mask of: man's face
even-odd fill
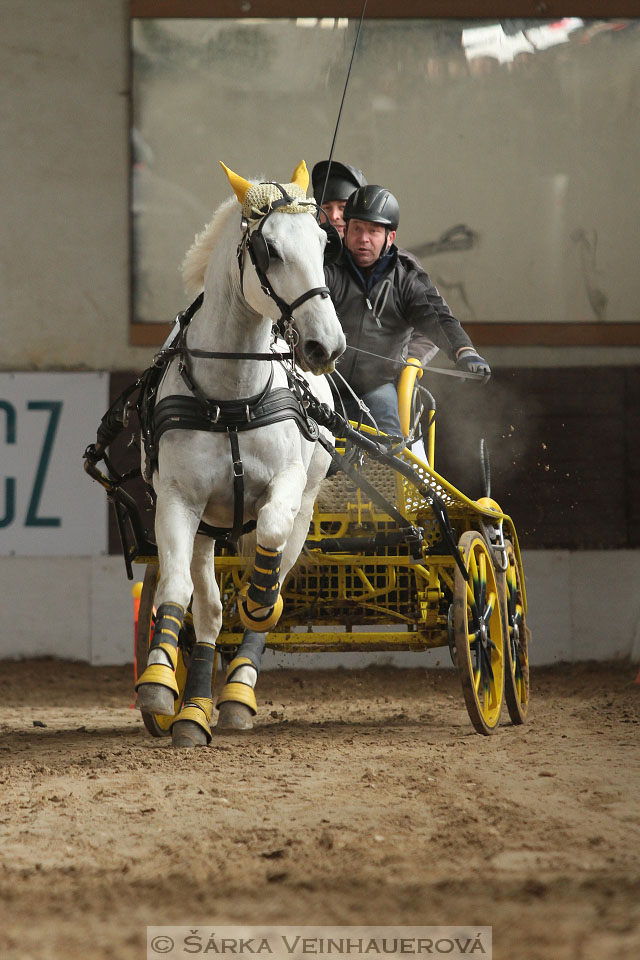
[[[388,241],[385,246],[386,229],[383,225],[351,218],[345,232],[344,242],[357,266],[367,268],[373,265],[381,255],[395,239],[396,231],[388,231]]]
[[[344,238],[345,226],[345,222],[343,218],[343,214],[346,203],[346,200],[335,200],[326,202],[322,204],[322,209],[326,214],[330,223],[336,228],[341,238]]]

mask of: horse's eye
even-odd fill
[[[284,262],[283,256],[280,250],[272,240],[267,239],[266,243],[270,259],[282,262]]]

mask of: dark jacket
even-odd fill
[[[402,253],[393,245],[371,274],[365,278],[345,250],[340,262],[325,266],[325,278],[348,343],[346,352],[338,362],[338,370],[358,395],[365,394],[382,383],[396,381],[402,366],[389,361],[406,359],[406,348],[414,328],[444,349],[453,361],[459,347],[474,346],[425,272],[419,268],[411,257]],[[390,359],[380,359],[350,350],[352,346]]]

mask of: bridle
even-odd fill
[[[263,292],[275,303],[280,312],[280,317],[276,324],[293,353],[298,340],[293,313],[296,309],[313,297],[318,296],[324,299],[330,296],[330,289],[325,285],[309,289],[289,304],[276,292],[267,275],[271,262],[269,242],[263,235],[264,226],[270,217],[281,208],[295,204],[316,209],[316,220],[319,221],[320,207],[315,202],[297,200],[290,196],[278,182],[268,180],[280,191],[282,196],[270,202],[268,206],[260,210],[260,219],[255,227],[244,214],[241,222],[242,234],[236,253],[239,269],[241,291],[244,297],[244,272],[245,254],[248,253]],[[341,241],[334,227],[328,224],[319,223],[320,228],[327,232],[327,247],[325,251],[325,260],[330,262],[338,256],[341,248]]]
[[[331,295],[327,285],[309,289],[289,304],[276,292],[267,275],[271,259],[268,242],[262,233],[264,225],[271,215],[282,207],[294,204],[315,208],[318,221],[321,209],[314,201],[293,199],[278,182],[268,181],[275,185],[282,195],[260,211],[257,226],[251,224],[249,218],[242,216],[242,235],[237,247],[236,254],[240,276],[240,288],[244,297],[244,271],[245,253],[248,253],[263,292],[274,301],[280,312],[280,319],[274,323],[274,332],[281,335],[289,346],[289,352],[272,352],[257,353],[212,351],[188,347],[186,340],[187,330],[192,319],[203,304],[204,294],[200,294],[192,304],[178,315],[179,332],[175,342],[161,351],[154,359],[154,366],[163,366],[174,357],[179,357],[179,373],[188,389],[202,404],[207,405],[210,401],[199,387],[193,375],[191,364],[191,359],[221,359],[232,360],[249,359],[267,361],[291,360],[295,372],[295,351],[298,341],[298,333],[292,313],[301,305],[315,296],[325,298]],[[332,262],[341,254],[342,242],[335,228],[331,224],[319,222],[319,226],[327,233],[327,244],[325,250],[325,261]]]

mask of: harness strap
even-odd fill
[[[175,354],[182,353],[200,359],[245,359],[266,360],[271,361],[285,359],[294,359],[292,351],[280,353],[270,352],[248,354],[245,352],[230,352],[208,351],[197,348],[185,348],[179,351],[176,349]]]
[[[219,541],[223,541],[228,543],[232,541],[231,535],[232,531],[228,528],[217,527],[209,524],[202,520],[196,532],[197,534],[206,536]],[[250,520],[243,524],[241,534],[246,534],[256,529],[257,524],[255,520]]]
[[[237,542],[243,531],[244,497],[244,468],[240,453],[237,431],[237,426],[228,426],[227,431],[230,442],[233,466],[233,493],[234,497],[233,518],[233,523],[229,538],[232,542]]]
[[[299,399],[286,386],[269,391],[267,396],[238,401],[210,401],[206,407],[195,397],[169,396],[157,403],[153,415],[153,432],[156,446],[161,435],[171,429],[203,430],[209,432],[225,432],[229,426],[239,431],[248,430],[289,419],[293,419],[305,438],[315,442],[319,433],[316,421],[308,417]]]
[[[267,382],[261,393],[240,400],[224,401],[208,397],[201,389],[193,378],[191,368],[188,357],[182,357],[179,367],[179,371],[183,381],[203,410],[207,412],[208,417],[210,410],[214,412],[214,422],[219,421],[221,412],[229,412],[232,417],[231,421],[223,419],[223,422],[233,422],[233,410],[239,410],[243,416],[244,412],[260,406],[269,392],[273,383],[274,371],[272,364]],[[249,419],[248,411],[245,419]]]
[[[240,536],[255,529],[257,521],[251,520],[243,524],[244,506],[244,469],[240,453],[238,432],[278,422],[287,419],[293,419],[305,438],[313,442],[320,436],[316,422],[308,417],[302,403],[289,389],[284,387],[269,391],[274,370],[265,390],[255,397],[239,401],[210,401],[204,406],[197,396],[170,396],[157,403],[153,415],[153,434],[156,447],[162,434],[172,429],[202,430],[209,432],[226,432],[229,438],[233,467],[233,515],[232,528],[218,528],[201,521],[197,532],[226,542],[236,542]]]

